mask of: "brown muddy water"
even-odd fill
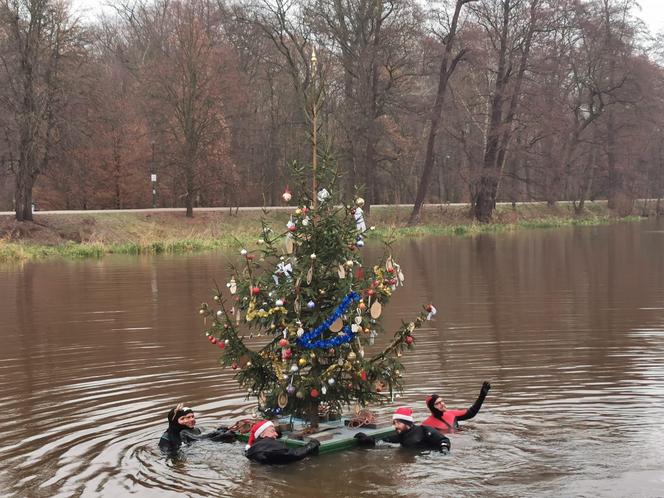
[[[473,402],[484,379],[494,385],[479,415],[452,436],[452,454],[414,453],[399,449],[352,450],[308,459],[286,467],[262,467],[245,460],[242,444],[199,443],[188,448],[184,461],[167,461],[156,449],[168,409],[180,399],[197,408],[199,427],[210,428],[251,415],[253,405],[236,386],[231,373],[217,367],[218,350],[205,341],[197,309],[201,301],[210,300],[215,280],[224,285],[228,257],[217,254],[170,257],[108,257],[101,260],[44,262],[0,268],[0,456],[0,494],[4,496],[135,496],[139,497],[200,496],[664,496],[664,224],[645,222],[610,226],[528,231],[471,238],[432,238],[402,241],[395,248],[407,281],[384,310],[387,325],[412,317],[423,303],[433,302],[440,310],[430,328],[417,332],[417,349],[405,357],[406,389],[400,402],[413,406],[420,421],[426,415],[425,396],[433,391],[444,395],[449,408],[466,408]],[[372,248],[366,247],[365,264],[372,260]]]

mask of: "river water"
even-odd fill
[[[220,254],[168,257],[107,257],[101,260],[40,262],[0,269],[0,416],[1,494],[5,496],[360,496],[664,496],[664,224],[645,222],[609,226],[530,231],[465,238],[426,238],[399,242],[394,249],[406,276],[406,283],[383,310],[388,329],[414,316],[422,303],[433,302],[440,311],[429,327],[416,332],[416,350],[404,356],[406,389],[399,402],[411,405],[420,421],[426,416],[425,395],[438,391],[451,409],[471,406],[485,378],[494,385],[478,416],[464,424],[465,430],[453,435],[450,455],[388,448],[360,449],[310,458],[287,467],[262,467],[245,460],[242,444],[199,443],[187,449],[184,461],[166,461],[156,447],[168,409],[181,399],[197,409],[199,427],[210,428],[251,415],[253,405],[236,386],[231,373],[217,367],[218,350],[205,341],[198,305],[210,299],[215,280],[223,285],[229,258]],[[365,264],[375,255],[367,246]]]

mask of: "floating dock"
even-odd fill
[[[375,423],[356,428],[348,426],[352,417],[342,417],[341,419],[327,422],[320,422],[316,432],[309,434],[303,435],[306,427],[304,421],[300,419],[283,418],[278,421],[281,428],[282,435],[279,440],[292,447],[302,446],[312,439],[317,439],[320,443],[319,454],[331,453],[351,448],[358,446],[358,441],[354,437],[357,433],[361,432],[369,436],[379,439],[389,436],[395,433],[390,419],[379,420]],[[249,434],[242,434],[237,437],[243,441],[247,441]],[[284,430],[283,427],[290,427],[292,422],[292,430]]]

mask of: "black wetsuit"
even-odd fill
[[[406,448],[433,449],[446,452],[449,451],[451,444],[448,438],[432,428],[413,424],[409,430],[379,439],[389,443],[397,443]],[[359,433],[354,436],[359,441],[360,445],[367,446],[371,446],[375,445],[375,439],[363,433]]]
[[[245,453],[246,457],[253,461],[264,464],[285,464],[300,460],[311,454],[317,453],[320,444],[317,440],[313,440],[301,447],[289,447],[284,443],[275,439],[269,438],[258,438]]]
[[[176,454],[182,444],[189,444],[196,441],[205,440],[209,440],[217,442],[233,442],[236,438],[235,432],[223,427],[211,432],[203,434],[200,429],[196,428],[191,429],[187,427],[176,424],[170,424],[169,429],[164,432],[159,441],[159,448],[164,452],[171,454]]]

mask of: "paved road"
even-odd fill
[[[163,212],[184,212],[185,208],[149,208],[145,209],[115,209],[93,210],[65,210],[43,211],[36,211],[35,215],[60,214],[87,214],[110,213],[140,213]],[[199,212],[230,211],[260,211],[264,209],[271,210],[292,210],[296,206],[271,206],[269,207],[200,207],[194,208],[194,213]],[[447,204],[427,204],[424,206],[428,208],[445,207],[469,207],[469,203],[449,203]],[[371,209],[392,208],[403,208],[412,209],[413,204],[391,204],[389,205],[372,205]],[[545,205],[547,202],[518,202],[517,205]],[[0,211],[0,216],[13,216],[16,214],[12,211]],[[497,206],[508,206],[512,203],[506,202],[498,202]],[[566,201],[561,201],[557,204],[570,204]],[[599,203],[607,201],[594,201]]]

